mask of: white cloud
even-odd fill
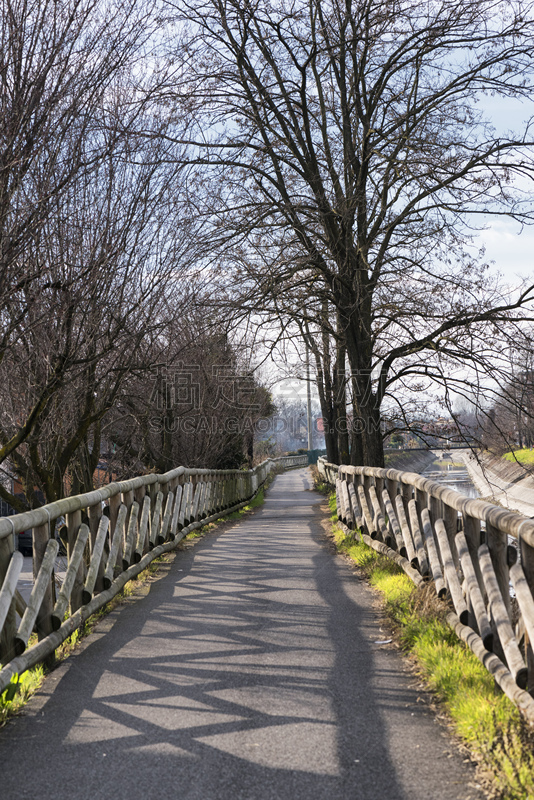
[[[478,246],[484,246],[486,251],[485,257],[487,261],[494,262],[495,269],[508,279],[518,276],[524,278],[534,278],[534,227],[521,227],[514,221],[510,219],[500,219],[492,222],[491,227],[481,232],[475,241]]]

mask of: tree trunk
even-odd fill
[[[336,412],[335,417],[336,435],[339,459],[337,464],[349,464],[350,462],[348,425],[347,420],[346,397],[346,371],[345,367],[346,351],[345,345],[338,340],[336,343],[336,357],[333,380],[333,401]]]
[[[353,459],[361,459],[366,466],[383,467],[384,463],[383,436],[382,438],[380,407],[378,399],[373,391],[372,380],[372,364],[370,355],[371,349],[347,336],[347,352],[352,374],[353,404],[353,439],[361,438],[361,450],[358,445]],[[369,358],[365,358],[366,349],[369,349]]]
[[[331,392],[326,392],[324,371],[320,359],[316,354],[317,372],[317,386],[319,395],[323,424],[323,428],[328,461],[335,464],[339,464],[339,456],[338,445],[335,430],[335,414],[333,406],[331,402]]]

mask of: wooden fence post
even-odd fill
[[[15,600],[13,597],[6,617],[0,639],[0,663],[5,664],[15,657],[15,636],[17,627],[16,620],[16,607]],[[6,537],[0,539],[0,587],[1,587],[9,567],[14,551],[15,537],[14,533]]]
[[[55,591],[54,572],[53,569],[44,594],[36,620],[36,625],[38,636],[38,640],[40,641],[53,632],[52,617],[52,613],[56,600]],[[33,570],[34,584],[40,569],[51,534],[52,525],[54,525],[54,520],[49,520],[46,524],[33,528]],[[45,662],[48,667],[53,666],[55,659],[55,655],[53,651],[47,658]]]
[[[531,594],[534,598],[534,548],[530,547],[520,535],[519,542],[521,561],[521,566]],[[533,642],[525,631],[525,653],[528,672],[527,685],[527,689],[532,696],[534,696],[534,640]]]
[[[120,505],[121,507],[121,496],[119,492],[109,498],[109,513],[110,517],[109,536],[109,542],[112,543],[116,526]],[[119,564],[122,560],[123,546],[123,541],[121,541],[117,555],[117,560]]]
[[[92,556],[101,519],[103,512],[102,505],[102,501],[98,500],[97,502],[88,508],[89,527],[90,531],[91,555]],[[104,586],[103,581],[105,570],[104,560],[101,558],[94,589],[95,593],[98,593],[103,590]]]
[[[82,606],[82,591],[85,580],[85,565],[82,559],[77,571],[70,597],[69,606],[69,615],[73,614]],[[67,545],[68,560],[70,563],[82,520],[81,510],[66,514],[67,536]]]
[[[458,531],[458,513],[456,509],[444,503],[442,503],[441,517],[444,522],[449,542],[455,563],[458,567],[459,564],[457,550],[455,544],[455,538]]]
[[[507,534],[487,522],[486,527],[486,543],[490,552],[491,559],[497,580],[508,615],[511,616],[511,601],[509,587],[510,578],[507,557]]]
[[[401,494],[405,515],[408,519],[409,515],[409,503],[413,496],[413,488],[411,484],[406,483],[402,482],[401,487]]]

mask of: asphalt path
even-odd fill
[[[232,526],[212,532],[165,567],[163,577],[152,584],[148,595],[111,614],[76,654],[50,675],[23,715],[0,730],[0,796],[2,800],[39,799],[72,800],[139,800],[171,798],[194,800],[476,800],[485,796],[476,784],[474,770],[430,710],[428,700],[388,636],[376,607],[373,593],[344,560],[334,554],[324,534],[322,498],[313,492],[307,470],[296,470],[277,477],[262,508]]]

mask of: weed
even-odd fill
[[[331,491],[331,486],[328,484],[323,482],[317,467],[316,465],[311,465],[310,468],[312,474],[312,478],[314,483],[314,489],[318,492],[325,495],[330,495]]]
[[[337,522],[337,506],[335,494],[329,496],[328,500],[329,508],[331,512],[331,519],[333,522]]]
[[[185,538],[189,540],[200,538],[204,535],[205,532],[210,529],[210,525],[209,524],[199,529],[197,529],[187,534]]]
[[[44,668],[41,666],[37,666],[19,675],[14,675],[9,685],[0,696],[0,727],[4,725],[9,718],[19,713],[26,703],[28,699],[40,686],[45,676]]]

